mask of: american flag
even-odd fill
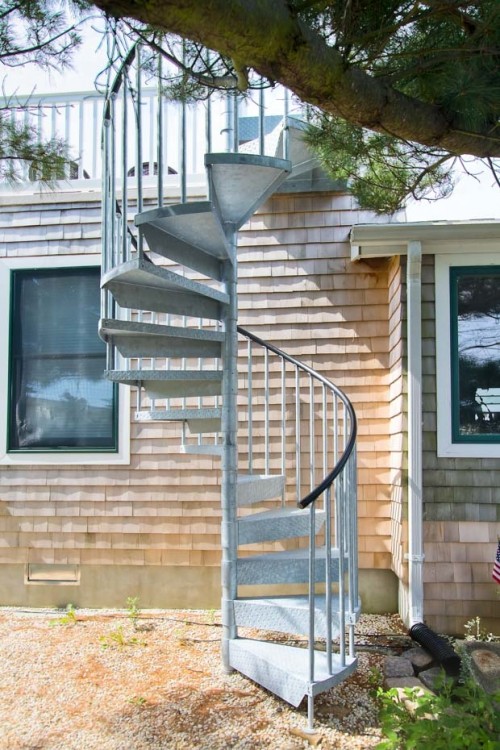
[[[500,540],[499,540],[494,564],[492,574],[492,579],[496,582],[500,584]]]

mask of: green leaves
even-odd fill
[[[66,177],[69,164],[69,159],[65,143],[61,140],[55,139],[40,141],[34,128],[11,119],[9,109],[0,110],[0,178],[12,183],[21,180],[27,171],[31,180],[38,180],[45,184],[49,185],[55,181]]]
[[[377,694],[380,710],[380,721],[384,738],[377,746],[378,750],[468,750],[497,750],[500,733],[500,716],[497,709],[500,694],[490,695],[484,691],[470,679],[466,679],[463,684],[455,685],[449,680],[444,681],[437,695],[413,689],[404,689],[404,696],[408,703],[408,708],[397,688],[386,691],[379,687]]]

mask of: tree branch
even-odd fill
[[[138,3],[133,0],[95,0],[96,5],[112,16],[136,19],[147,24],[195,41],[220,52],[269,79],[282,83],[304,101],[319,107],[325,112],[343,117],[352,123],[379,132],[391,132],[399,138],[443,149],[453,154],[469,154],[484,158],[500,156],[500,136],[487,130],[467,132],[455,126],[459,114],[405,95],[383,80],[374,78],[359,68],[347,66],[341,53],[328,45],[321,34],[291,13],[287,0],[208,0],[202,3],[197,0],[150,0],[146,3]]]

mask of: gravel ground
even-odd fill
[[[211,750],[257,750],[261,749],[296,750],[313,746],[338,750],[375,747],[380,738],[376,708],[370,696],[370,669],[381,668],[384,649],[397,642],[403,629],[398,616],[362,616],[357,629],[361,646],[358,671],[338,687],[316,698],[315,734],[309,737],[302,732],[306,725],[305,701],[298,711],[237,673],[226,675],[221,671],[219,650],[220,636],[219,613],[184,611],[142,612],[135,629],[126,612],[76,611],[76,621],[65,622],[64,613],[44,610],[28,611],[0,608],[0,750],[154,750],[196,748]]]

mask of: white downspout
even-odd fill
[[[413,241],[408,243],[407,264],[407,335],[408,357],[408,523],[409,551],[407,557],[409,564],[409,626],[423,621],[423,502],[422,479],[422,342],[421,319],[421,277],[422,251],[420,242]]]

